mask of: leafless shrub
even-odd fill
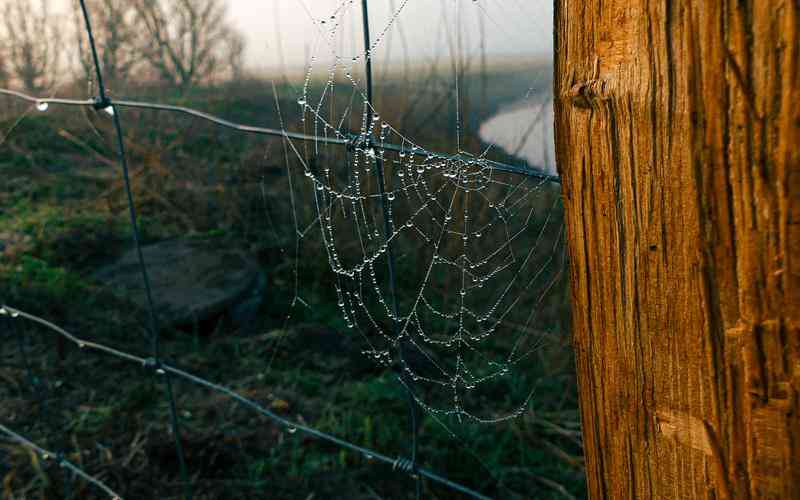
[[[0,86],[7,87],[9,79],[9,75],[7,67],[6,58],[4,52],[0,52]]]
[[[244,74],[244,63],[243,58],[245,46],[245,40],[241,33],[234,31],[229,31],[225,38],[225,47],[227,54],[227,61],[230,72],[230,77],[235,80],[240,80]]]

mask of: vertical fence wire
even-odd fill
[[[395,257],[393,243],[390,238],[393,233],[393,226],[389,211],[384,174],[383,151],[375,156],[375,168],[380,202],[384,223],[385,240],[387,249],[387,261],[389,288],[392,300],[393,315],[392,322],[394,336],[402,357],[403,345],[400,336],[400,315],[397,294]],[[367,99],[367,107],[370,113],[375,113],[374,101],[372,62],[372,52],[368,4],[368,0],[362,0],[362,11]],[[411,431],[411,467],[414,472],[417,465],[418,437],[417,403],[413,393],[412,382],[406,378],[402,370],[397,374],[400,384],[405,390],[409,408],[409,416]],[[413,473],[417,500],[422,497],[422,480],[419,474]],[[371,146],[371,137],[368,137],[366,146],[368,150]],[[370,117],[368,123],[374,122]]]
[[[165,391],[168,400],[171,426],[176,454],[178,459],[181,477],[184,487],[185,496],[188,500],[192,500],[192,488],[188,475],[181,439],[180,424],[170,374],[160,368],[160,333],[154,305],[149,277],[143,255],[136,210],[132,192],[125,148],[124,138],[119,111],[107,95],[103,79],[103,75],[98,55],[89,12],[86,5],[85,0],[79,0],[84,20],[97,78],[99,95],[95,108],[109,111],[112,116],[116,136],[118,157],[122,170],[134,245],[137,253],[138,262],[147,299],[152,357],[155,359],[156,369],[155,373],[163,378]]]

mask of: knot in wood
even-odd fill
[[[568,96],[572,105],[577,107],[586,108],[590,108],[593,101],[604,100],[608,100],[611,96],[607,81],[600,79],[591,79],[586,81],[577,83],[572,86],[569,91]]]

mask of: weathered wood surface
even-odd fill
[[[563,182],[572,272],[573,318],[589,488],[593,498],[800,498],[800,129],[800,3],[796,0],[730,1],[556,0],[556,125],[557,159]]]

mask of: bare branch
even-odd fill
[[[19,81],[29,92],[41,92],[51,87],[54,83],[62,48],[60,34],[52,17],[48,0],[41,0],[36,6],[27,0],[7,0],[2,12],[4,27],[2,43],[5,47],[4,59],[8,60],[6,70],[11,78]]]
[[[97,44],[104,76],[111,86],[120,85],[135,70],[142,64],[141,47],[146,41],[140,28],[136,26],[136,12],[128,0],[86,0],[87,6],[92,15],[95,40]],[[88,42],[84,28],[80,9],[77,5],[77,0],[73,0],[76,5],[73,9],[77,40],[77,55],[84,73],[89,77],[94,73],[93,63],[89,57]]]
[[[211,80],[219,76],[221,71],[231,68],[233,73],[241,72],[241,57],[244,47],[244,39],[229,25],[225,3],[219,0],[134,0],[133,4],[140,25],[146,30],[150,44],[143,45],[142,54],[144,58],[161,79],[185,93],[195,84]]]

